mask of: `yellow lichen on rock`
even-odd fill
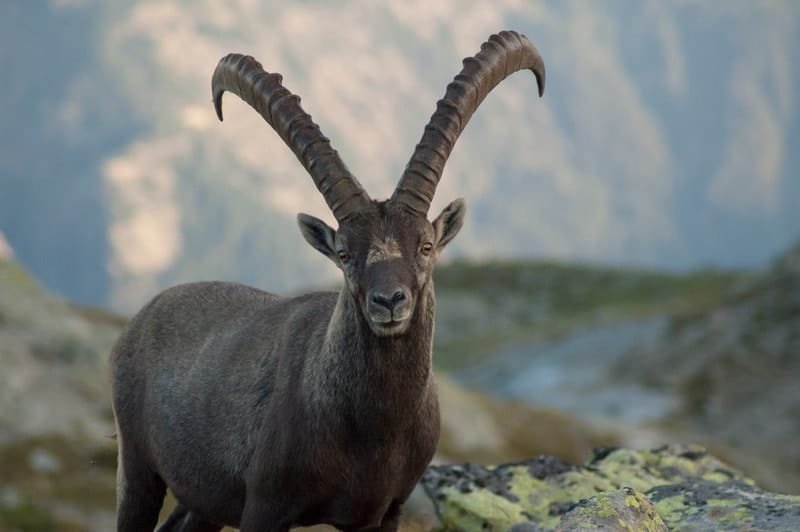
[[[422,482],[428,495],[434,502],[445,530],[535,530],[539,531],[620,530],[655,532],[670,530],[723,530],[745,525],[748,530],[796,531],[800,518],[800,496],[780,495],[763,491],[743,475],[712,456],[699,446],[674,445],[646,451],[620,449],[599,451],[592,460],[581,466],[573,466],[556,458],[543,456],[529,461],[486,468],[474,465],[434,466],[427,471]]]

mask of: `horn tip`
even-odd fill
[[[225,91],[218,91],[213,94],[213,103],[216,115],[221,123],[223,121],[222,102],[222,96]]]
[[[540,98],[544,96],[543,95],[545,90],[546,74],[545,68],[543,62],[540,62],[529,69],[535,74],[537,85],[538,90],[538,94]]]

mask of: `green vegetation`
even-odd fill
[[[7,505],[0,506],[0,529],[5,530],[39,531],[46,532],[55,532],[65,529],[58,528],[64,523],[57,523],[50,514],[34,505],[28,500],[21,500],[12,505]]]
[[[735,459],[765,486],[793,493],[800,491],[800,449],[797,445],[798,430],[796,421],[800,406],[799,382],[800,370],[800,242],[777,258],[769,269],[751,274],[731,287],[709,308],[673,316],[664,333],[656,342],[625,353],[615,364],[614,373],[629,382],[645,383],[677,397],[681,402],[663,424],[672,429],[702,434],[710,441],[722,442],[747,455],[747,459]]]
[[[6,497],[0,496],[0,530],[71,531],[87,530],[86,526],[75,521],[69,514],[74,513],[89,515],[97,513],[109,518],[114,506],[115,460],[108,460],[109,448],[96,448],[95,443],[67,438],[61,435],[49,435],[16,441],[0,447],[0,494],[7,493]],[[58,512],[65,507],[71,508],[71,512]]]
[[[744,273],[718,270],[700,270],[683,274],[641,269],[619,268],[586,264],[578,265],[547,261],[495,261],[482,263],[456,262],[442,267],[436,273],[437,302],[439,307],[437,317],[436,362],[444,369],[457,369],[481,356],[512,345],[555,338],[568,333],[578,327],[652,316],[701,312],[717,304],[728,289],[746,277]]]
[[[115,477],[115,444],[105,437],[113,431],[108,398],[108,378],[105,360],[111,345],[119,332],[123,319],[97,309],[79,309],[49,294],[15,262],[0,259],[0,413],[0,530],[45,531],[76,531],[112,529]]]

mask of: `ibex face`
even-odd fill
[[[418,302],[431,286],[431,275],[439,252],[458,232],[462,225],[465,209],[463,199],[452,202],[431,224],[425,217],[411,212],[391,201],[374,202],[372,208],[365,209],[341,224],[337,232],[319,219],[303,214],[299,215],[298,221],[304,236],[311,245],[331,259],[343,272],[347,288],[373,333],[382,336],[403,334],[407,331]]]

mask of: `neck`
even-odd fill
[[[433,335],[434,301],[432,286],[422,292],[407,332],[397,336],[378,336],[374,334],[345,287],[341,291],[329,324],[323,348],[319,354],[319,363],[314,366],[322,370],[315,373],[310,389],[315,391],[318,410],[322,415],[344,415],[356,426],[351,428],[385,433],[390,427],[403,428],[403,419],[412,417],[427,395],[432,375],[431,356]]]

